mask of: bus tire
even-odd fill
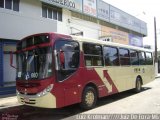
[[[91,109],[95,107],[97,100],[97,93],[95,89],[96,88],[90,87],[92,86],[87,86],[84,90],[82,95],[82,99],[80,105],[81,108],[85,110]]]
[[[135,92],[138,93],[142,91],[142,83],[141,78],[137,77],[136,82],[135,88]]]

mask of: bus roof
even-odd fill
[[[61,37],[64,36],[72,37],[74,41],[75,40],[81,42],[85,42],[94,43],[98,44],[111,46],[116,47],[120,47],[129,49],[133,50],[142,51],[153,52],[153,50],[149,49],[142,48],[134,46],[126,45],[118,43],[111,42],[107,41],[103,41],[98,39],[89,38],[80,36],[71,35],[63,34],[55,32],[50,32],[46,33],[42,33],[34,34],[27,37],[38,35],[45,34],[51,34],[60,35]],[[26,38],[28,37],[23,38],[22,40]]]
[[[134,46],[126,45],[112,42],[99,40],[97,39],[88,38],[84,37],[76,36],[71,36],[74,40],[82,42],[96,43],[97,44],[106,45],[116,47],[120,47],[129,49],[133,50],[142,51],[153,52],[153,50],[142,48]]]

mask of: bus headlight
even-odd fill
[[[38,97],[44,96],[45,95],[51,91],[54,85],[52,84],[49,85],[49,86],[42,91],[37,94]]]
[[[20,94],[18,90],[16,90],[16,94],[19,95]]]

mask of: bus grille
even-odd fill
[[[21,102],[27,104],[36,104],[36,100],[35,99],[27,98],[29,99],[21,98],[20,97]]]
[[[36,95],[38,93],[26,93],[28,94],[24,94],[27,95]],[[23,91],[22,93],[21,91],[20,94],[24,95]]]

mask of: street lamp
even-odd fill
[[[158,73],[158,64],[157,51],[157,38],[156,25],[156,17],[154,17],[154,27],[155,41],[155,61],[154,59],[155,65],[155,74],[157,77]]]

